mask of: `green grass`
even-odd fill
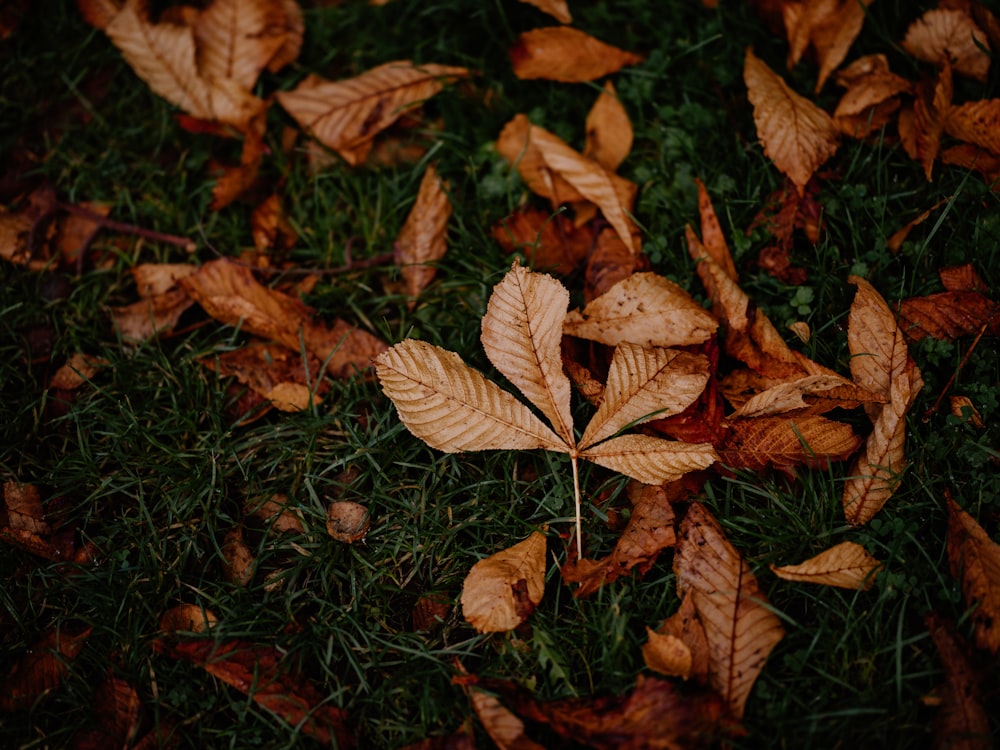
[[[173,246],[103,233],[94,247],[104,259],[81,273],[0,266],[0,479],[36,483],[64,523],[99,550],[96,563],[71,572],[8,546],[0,552],[0,675],[48,629],[95,628],[62,687],[26,711],[0,715],[0,746],[61,748],[93,720],[93,687],[108,670],[137,687],[146,724],[173,724],[182,747],[310,747],[315,743],[197,667],[153,653],[160,615],[178,602],[200,604],[219,616],[214,636],[282,649],[349,718],[362,747],[391,748],[455,730],[471,712],[460,687],[452,684],[456,657],[473,673],[522,680],[544,699],[624,692],[636,681],[645,633],[678,607],[669,553],[645,577],[619,580],[588,600],[575,600],[557,574],[572,513],[572,481],[566,461],[543,453],[442,455],[408,434],[372,380],[337,382],[314,410],[237,425],[226,385],[197,361],[244,342],[246,336],[213,322],[137,347],[123,346],[111,329],[107,309],[136,299],[128,269],[139,262],[200,262],[252,246],[248,205],[211,212],[210,157],[237,158],[234,145],[180,130],[169,108],[137,79],[103,35],[87,28],[69,3],[36,3],[13,36],[0,44],[0,163],[3,173],[53,182],[63,201],[108,201],[115,219],[197,241],[194,258]],[[755,571],[788,632],[771,656],[749,700],[740,747],[927,747],[933,713],[922,701],[943,678],[922,618],[933,609],[970,626],[944,551],[945,488],[995,536],[1000,516],[997,425],[1000,408],[1000,359],[992,341],[979,344],[954,389],[972,398],[988,426],[981,432],[942,412],[920,421],[969,349],[960,343],[924,342],[912,349],[927,383],[910,416],[909,469],[897,496],[866,528],[850,530],[839,507],[847,466],[802,473],[798,481],[744,474],[710,479],[703,498]],[[710,12],[692,0],[625,2],[573,6],[577,27],[648,57],[613,78],[637,131],[634,148],[619,172],[640,184],[637,212],[653,268],[702,296],[683,239],[683,225],[697,222],[694,177],[709,186],[747,291],[778,325],[803,317],[815,332],[804,353],[847,373],[846,323],[852,273],[864,275],[890,300],[939,290],[938,268],[971,260],[994,289],[1000,284],[1000,204],[978,176],[942,166],[931,184],[893,142],[844,143],[820,192],[827,228],[818,246],[798,245],[795,262],[808,270],[811,296],[761,274],[753,262],[766,237],[743,232],[780,179],[756,141],[741,74],[746,45],[781,72],[786,49],[741,2]],[[324,317],[353,320],[392,343],[411,335],[456,351],[471,365],[492,373],[477,336],[487,297],[511,262],[489,238],[489,227],[522,202],[523,187],[489,146],[509,117],[520,111],[579,147],[597,86],[516,80],[505,52],[516,33],[550,22],[519,2],[396,1],[380,9],[360,2],[306,4],[306,43],[297,64],[263,80],[261,94],[291,87],[308,72],[344,77],[397,58],[471,66],[480,72],[473,85],[450,89],[428,103],[427,114],[444,120],[430,156],[454,193],[448,256],[415,311],[382,289],[391,266],[325,277],[308,298]],[[388,251],[415,198],[423,165],[372,170],[335,167],[311,175],[299,154],[281,154],[277,135],[290,119],[271,108],[267,176],[283,179],[286,208],[300,238],[289,257],[300,267],[322,269],[374,255]],[[546,597],[526,627],[508,636],[479,637],[455,613],[434,633],[413,632],[410,613],[419,596],[435,592],[455,603],[470,565],[546,524],[551,524]],[[766,566],[799,561],[845,538],[860,542],[888,566],[869,593],[780,582]],[[250,586],[238,589],[222,577],[222,538],[244,518],[243,508],[281,492],[304,514],[306,535],[275,537],[248,520],[245,536],[260,566]],[[920,72],[895,46],[918,9],[900,0],[879,0],[854,52],[888,52],[894,69],[913,78]],[[592,550],[610,550],[616,537],[601,520],[606,509],[626,505],[622,479],[589,465],[582,474],[589,502],[606,490],[608,503],[586,508],[584,524]],[[77,350],[109,360],[68,409],[55,404],[45,385],[54,369]],[[370,507],[373,522],[365,543],[345,547],[325,535],[325,506],[338,497]],[[892,255],[884,242],[901,225],[947,195],[952,200]],[[804,63],[786,76],[799,92],[811,91],[816,68]],[[997,96],[996,76],[986,86],[960,86],[971,99]],[[818,100],[831,109],[838,95],[830,83]]]

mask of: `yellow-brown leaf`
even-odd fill
[[[948,134],[959,139],[984,148],[1000,156],[1000,99],[989,99],[970,102],[957,106],[953,106],[948,112],[943,126]]]
[[[956,8],[936,8],[928,11],[910,25],[902,44],[907,51],[919,59],[939,65],[950,63],[956,73],[985,82],[991,62],[988,39],[966,11]]]
[[[973,609],[972,620],[975,626],[975,639],[978,646],[994,655],[1000,650],[1000,548],[972,516],[957,505],[950,497],[946,496],[948,514],[947,551],[950,569],[953,577],[960,581],[966,606]]]
[[[521,34],[509,51],[515,75],[522,79],[542,79],[566,82],[582,82],[591,81],[613,73],[625,66],[638,64],[643,61],[642,57],[607,44],[575,28],[560,26],[535,29]]]
[[[439,177],[432,163],[426,169],[419,188],[417,198],[394,245],[394,257],[402,275],[411,306],[415,305],[415,299],[436,275],[436,269],[432,264],[444,256],[447,249],[446,234],[448,221],[453,211],[446,191],[448,187]]]
[[[690,443],[666,440],[645,435],[625,434],[604,441],[581,452],[581,457],[646,484],[657,485],[676,480],[689,472],[704,469],[718,460],[718,456],[710,443]]]
[[[528,539],[476,563],[464,581],[461,602],[465,619],[480,633],[509,631],[524,622],[541,601],[544,591],[546,560],[546,540],[544,534],[535,531]]]
[[[875,577],[883,565],[859,544],[847,540],[797,565],[776,566],[771,564],[771,570],[779,577],[786,580],[813,583],[850,589],[867,590],[873,585]]]
[[[583,155],[594,160],[610,172],[614,172],[630,153],[633,140],[633,131],[630,119],[619,98],[611,81],[607,81],[602,92],[598,96],[586,119],[586,143]]]

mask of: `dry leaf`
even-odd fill
[[[888,403],[881,405],[867,404],[866,410],[874,426],[845,486],[843,504],[848,522],[855,525],[865,524],[882,507],[897,488],[905,463],[905,448],[906,414],[923,385],[919,370],[909,356],[905,342],[886,303],[867,281],[853,276],[849,280],[859,287],[849,315],[848,340],[851,356],[851,371],[855,382],[861,387],[888,395]]]
[[[800,5],[790,4],[785,6],[785,20],[790,49],[788,59],[789,70],[795,66],[809,47],[814,49],[820,66],[815,92],[819,93],[830,74],[840,65],[861,29],[865,18],[866,7],[874,0],[814,0]]]
[[[248,586],[254,574],[255,564],[253,553],[243,539],[242,529],[238,527],[225,535],[221,551],[224,559],[223,574],[229,582],[241,588]]]
[[[795,466],[803,465],[814,468],[826,468],[831,461],[845,460],[857,450],[862,443],[850,425],[830,420],[820,416],[804,415],[791,418],[784,416],[772,416],[733,420],[730,424],[730,431],[718,451],[723,462],[730,467],[756,471],[771,467],[793,473]]]
[[[976,270],[972,263],[966,263],[958,266],[946,267],[939,270],[939,276],[945,289],[949,291],[977,291],[985,293],[989,293],[989,287]]]
[[[709,648],[704,627],[699,619],[690,590],[683,598],[677,611],[665,620],[655,632],[659,637],[668,636],[674,640],[664,641],[660,640],[657,645],[651,646],[653,661],[646,657],[647,649],[643,647],[644,658],[648,667],[666,674],[692,680],[699,684],[707,684],[709,671]]]
[[[518,114],[504,127],[496,143],[496,148],[520,174],[532,191],[551,200],[554,206],[567,202],[586,200],[596,205],[632,253],[639,253],[637,230],[630,214],[636,191],[635,184],[608,171],[597,162],[582,155],[552,133],[529,122],[524,114]]]
[[[497,697],[471,685],[467,691],[473,710],[489,736],[499,750],[544,750],[543,746],[536,743],[526,735],[524,722],[501,703]]]
[[[679,638],[670,634],[660,634],[647,627],[647,641],[642,647],[643,660],[647,668],[670,677],[680,677],[687,680],[691,673],[692,654],[687,645]]]
[[[947,549],[950,569],[953,577],[960,582],[966,606],[974,609],[972,616],[977,646],[995,655],[1000,651],[1000,548],[970,514],[961,509],[949,496],[945,495],[948,514]]]
[[[1000,99],[990,99],[963,103],[949,109],[943,125],[947,133],[956,138],[986,149],[996,155],[1000,155]]]
[[[1000,156],[996,155],[970,144],[961,144],[942,151],[939,158],[943,163],[959,166],[963,168],[980,172],[983,176],[985,181],[995,193],[1000,191]]]
[[[987,676],[984,666],[962,638],[955,631],[954,625],[933,611],[925,620],[945,672],[945,681],[941,690],[942,698],[933,723],[934,736],[932,747],[953,750],[992,750],[995,746],[995,739],[986,705],[984,686]]]
[[[151,24],[145,0],[127,0],[124,6],[104,28],[105,32],[140,78],[145,81],[152,91],[196,118],[224,123],[244,131],[263,109],[264,103],[233,78],[213,78],[202,75],[197,63],[197,47],[193,27],[167,22]]]
[[[750,692],[772,649],[784,635],[784,630],[777,616],[766,607],[767,600],[749,566],[727,540],[721,528],[705,507],[695,501],[680,525],[674,565],[679,595],[691,594],[698,616],[704,626],[709,650],[709,684],[722,696],[735,717],[741,718]]]
[[[21,530],[41,536],[48,535],[53,530],[46,520],[40,493],[36,485],[30,484],[22,484],[10,480],[3,483],[3,499],[4,503],[3,512],[0,518],[4,521],[4,525],[12,529]]]
[[[698,205],[701,233],[701,246],[707,254],[734,282],[738,281],[738,277],[734,262],[709,194],[701,179],[695,178],[695,182],[698,189]]]
[[[565,276],[574,272],[584,261],[593,242],[593,233],[585,229],[577,229],[563,213],[554,214],[530,206],[518,210],[492,227],[491,234],[507,253],[520,252],[524,254],[530,267],[538,271],[548,271]]]
[[[535,531],[531,536],[516,545],[477,562],[472,568],[464,581],[461,602],[465,619],[480,633],[509,631],[524,622],[540,603],[544,592],[546,559],[546,540],[544,534]]]
[[[448,186],[438,176],[433,163],[426,169],[419,188],[417,198],[394,245],[394,257],[404,279],[406,291],[411,299],[408,304],[412,308],[415,304],[415,299],[436,275],[436,269],[432,264],[443,257],[447,249],[446,236],[447,224],[452,211],[446,190]]]
[[[364,162],[375,136],[403,115],[442,90],[447,83],[469,76],[465,68],[433,64],[415,65],[409,61],[396,61],[381,65],[353,78],[333,82],[311,75],[293,90],[277,92],[276,99],[302,127],[321,143],[334,150],[353,167]]]
[[[839,133],[830,116],[811,102],[797,94],[748,48],[746,54],[744,76],[749,98],[753,106],[756,128],[765,153],[780,171],[789,177],[801,193],[817,168],[833,156],[838,146]]]
[[[702,343],[714,334],[718,325],[712,316],[678,285],[661,276],[651,273],[637,273],[629,276],[592,301],[581,312],[573,311],[566,316],[563,331],[567,335],[593,340],[613,346],[625,342],[647,346],[682,346]]]
[[[611,74],[626,66],[639,64],[643,61],[643,57],[609,45],[575,28],[561,26],[535,29],[521,34],[510,49],[510,56],[515,76],[522,79],[542,79],[566,82],[587,82]]]
[[[897,253],[913,229],[921,224],[931,216],[933,212],[950,201],[950,197],[939,201],[930,208],[923,212],[891,235],[886,242],[887,248],[893,253]]]
[[[957,9],[938,8],[927,11],[921,18],[911,24],[902,43],[903,48],[919,59],[939,65],[949,64],[956,73],[974,78],[982,82],[986,82],[991,60],[987,38],[967,13]]]
[[[857,138],[862,138],[878,131],[888,124],[900,105],[899,95],[912,92],[913,86],[911,82],[891,72],[887,59],[883,54],[865,56],[858,59],[837,74],[837,83],[847,89],[838,104],[833,115],[834,122],[843,134]]]
[[[255,516],[268,525],[269,532],[273,534],[291,533],[304,534],[306,531],[301,509],[293,504],[286,495],[277,493],[270,498],[255,506],[248,503],[246,509],[247,513]]]
[[[93,628],[89,626],[77,634],[55,629],[50,630],[13,663],[5,678],[0,683],[0,711],[11,712],[28,710],[47,694],[58,688],[67,675],[73,663],[80,653]]]
[[[636,255],[611,227],[603,227],[598,230],[597,238],[589,250],[585,271],[584,300],[588,304],[596,298],[610,290],[614,285],[638,272],[648,271],[650,265],[645,255]]]
[[[752,397],[742,404],[730,417],[730,419],[774,415],[796,410],[810,408],[810,403],[803,397],[822,394],[851,385],[850,381],[837,375],[813,375],[776,385]]]
[[[99,372],[100,368],[108,365],[108,360],[78,352],[70,356],[67,362],[56,371],[49,383],[49,388],[63,390],[74,390],[90,380]]]
[[[251,229],[254,240],[254,245],[257,251],[263,253],[269,250],[284,252],[291,249],[297,240],[296,232],[288,221],[282,208],[280,197],[275,192],[255,207],[250,217]]]
[[[786,580],[813,583],[850,589],[867,590],[873,585],[875,576],[883,566],[860,545],[850,541],[845,541],[797,565],[776,566],[771,564],[771,570],[780,578]]]
[[[586,143],[583,155],[597,162],[610,172],[615,172],[628,155],[631,149],[633,140],[633,129],[628,115],[619,99],[611,81],[607,81],[586,118]]]
[[[96,726],[73,734],[72,744],[73,750],[80,750],[116,747],[142,747],[136,740],[141,716],[142,702],[136,689],[126,681],[113,676],[112,668],[109,667],[107,674],[94,692],[94,711]]]
[[[317,380],[322,365],[316,357],[307,355],[305,363],[301,354],[284,346],[255,341],[243,347],[199,360],[205,366],[215,371],[222,377],[232,376],[280,410],[288,412],[301,411],[311,407],[319,396],[328,391],[328,384]]]
[[[933,77],[924,79],[918,84],[913,105],[913,143],[914,153],[910,155],[922,164],[926,179],[930,182],[934,163],[937,158],[946,119],[950,110],[953,92],[951,68],[946,62]]]
[[[572,23],[572,17],[567,3],[563,0],[521,0],[533,6],[534,6],[543,12],[555,18],[562,23],[567,24]]]
[[[219,618],[212,612],[199,605],[193,604],[179,604],[166,611],[160,618],[159,627],[163,633],[170,634],[183,631],[192,632],[205,632],[217,624]]]
[[[276,648],[262,647],[240,641],[217,642],[213,640],[194,640],[176,641],[160,639],[153,642],[154,651],[172,658],[183,659],[203,669],[226,684],[247,695],[260,706],[274,714],[298,730],[327,746],[331,745],[346,750],[355,746],[355,739],[346,727],[347,717],[345,711],[330,705],[325,692],[286,666],[288,656]]]
[[[963,336],[975,335],[982,329],[990,335],[1000,335],[1000,318],[997,314],[1000,309],[996,302],[977,291],[947,291],[930,295],[902,300],[899,304],[899,326],[908,341],[919,341],[928,336],[947,341],[953,341]]]
[[[984,430],[986,426],[979,411],[968,397],[964,396],[954,396],[949,396],[950,408],[952,415],[964,422],[980,430]]]

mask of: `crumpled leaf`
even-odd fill
[[[605,85],[588,114],[586,120],[586,144],[582,155],[596,161],[609,171],[614,172],[626,158],[631,150],[633,139],[633,129],[628,115],[623,106],[610,79]]]
[[[411,309],[415,304],[415,299],[436,275],[436,268],[431,264],[441,259],[447,251],[446,235],[447,225],[452,211],[446,190],[448,185],[439,178],[435,167],[432,163],[427,168],[421,181],[417,198],[394,244],[394,257],[403,278],[407,293],[411,298],[409,305]]]
[[[714,318],[685,291],[675,283],[654,273],[635,273],[617,283],[604,294],[589,302],[581,312],[573,311],[566,316],[562,331],[567,335],[593,340],[613,346],[623,342],[659,347],[682,346],[703,343],[714,333],[718,325]]]
[[[958,8],[937,8],[929,10],[911,24],[902,43],[905,50],[919,59],[939,65],[949,63],[956,73],[971,77],[982,82],[986,81],[991,61],[989,51],[990,47],[986,36],[967,12]]]
[[[899,304],[899,327],[908,341],[913,342],[929,337],[950,341],[985,330],[988,335],[1000,335],[1000,306],[991,299],[978,291],[964,290],[955,290],[902,300]]]
[[[254,702],[305,734],[328,746],[334,743],[337,748],[353,748],[356,740],[348,729],[346,712],[330,704],[322,691],[288,665],[289,657],[276,648],[261,646],[238,640],[219,642],[211,640],[173,640],[159,639],[153,642],[154,651],[170,658],[185,660],[203,669],[226,684],[249,696]]]
[[[523,33],[516,39],[510,50],[510,57],[515,75],[522,79],[542,79],[566,82],[587,82],[611,74],[626,66],[642,63],[643,57],[609,45],[575,28],[563,26],[534,29]]]
[[[632,253],[637,254],[639,250],[636,228],[630,214],[636,191],[635,184],[607,170],[597,162],[580,154],[555,135],[544,129],[530,123],[525,115],[517,114],[502,130],[496,142],[496,148],[519,173],[532,191],[551,200],[555,207],[567,202],[588,201],[596,205]]]
[[[665,620],[655,632],[647,628],[649,640],[642,650],[646,666],[660,673],[692,680],[700,684],[707,684],[709,669],[709,648],[705,630],[698,616],[690,590],[683,598],[677,611]]]
[[[811,375],[791,381],[780,383],[751,397],[738,408],[730,417],[732,419],[774,415],[796,410],[809,408],[811,404],[805,400],[806,396],[823,395],[837,389],[849,388],[855,390],[847,379],[837,375]]]
[[[280,411],[291,412],[301,411],[312,406],[316,399],[330,388],[328,383],[319,379],[321,363],[313,356],[307,356],[307,361],[303,362],[302,355],[283,346],[256,341],[237,349],[201,359],[200,363],[224,377],[232,376],[271,403]]]
[[[275,94],[278,101],[311,136],[336,152],[350,165],[356,166],[364,162],[371,148],[374,137],[400,117],[443,89],[446,84],[470,75],[465,68],[429,63],[418,66],[406,60],[386,63],[353,78],[337,81],[330,81],[311,75],[290,91],[280,91]]]
[[[699,618],[704,625],[709,651],[709,683],[727,703],[734,717],[741,718],[750,692],[771,651],[785,633],[780,621],[766,606],[767,600],[749,566],[727,540],[721,527],[704,506],[695,501],[690,507],[679,528],[674,566],[679,596],[691,594]]]
[[[955,632],[954,624],[935,612],[931,612],[925,620],[945,673],[945,680],[941,689],[941,702],[933,721],[933,747],[966,750],[990,750],[995,747],[995,738],[986,706],[985,685],[987,675],[983,664],[971,651],[964,639]]]
[[[13,663],[5,678],[0,681],[0,710],[5,712],[26,711],[46,695],[59,687],[82,650],[93,628],[88,627],[75,634],[61,629],[52,629],[47,632]]]
[[[1000,548],[970,514],[960,508],[947,494],[946,503],[948,514],[947,551],[950,569],[953,577],[960,582],[966,606],[974,609],[972,616],[977,646],[995,655],[1000,651]]]
[[[786,580],[813,583],[850,589],[867,590],[874,584],[874,578],[882,567],[881,563],[856,542],[844,541],[799,564],[780,566],[771,565],[771,570],[780,578]]]
[[[584,301],[588,304],[596,298],[610,290],[613,286],[636,273],[649,271],[650,263],[644,254],[635,255],[612,227],[603,227],[598,229],[596,240],[589,248],[585,272],[584,293]]]
[[[834,122],[843,134],[857,138],[862,138],[872,133],[876,133],[889,122],[894,114],[900,107],[899,95],[911,92],[914,86],[910,81],[891,72],[887,58],[882,54],[874,54],[857,59],[838,73],[836,78],[837,84],[847,89],[833,112]]]
[[[866,410],[873,423],[873,430],[866,441],[864,450],[857,460],[845,485],[843,503],[847,520],[854,525],[866,524],[883,506],[898,486],[905,463],[905,447],[906,415],[923,385],[919,370],[911,358],[902,335],[887,304],[869,283],[861,278],[852,276],[849,280],[859,287],[849,315],[848,342],[851,355],[851,370],[855,383],[866,389],[886,394],[889,400],[884,405],[866,404]]]
[[[461,599],[464,618],[480,633],[509,631],[524,622],[540,603],[544,592],[546,560],[546,540],[544,534],[534,531],[531,536],[515,545],[478,562],[472,567],[463,584]]]
[[[908,154],[922,164],[927,181],[931,180],[933,165],[939,154],[942,134],[951,105],[953,90],[951,67],[945,62],[934,77],[926,77],[918,84],[913,104],[913,133],[912,152]],[[904,147],[909,140],[904,138]]]
[[[830,116],[811,102],[796,93],[748,48],[745,59],[744,78],[753,110],[757,132],[765,153],[780,171],[791,179],[801,193],[818,167],[831,158],[838,148],[839,133]]]
[[[873,0],[815,0],[799,4],[789,3],[783,7],[786,31],[789,41],[788,69],[795,66],[809,47],[814,49],[819,65],[819,70],[815,93],[819,92],[829,76],[845,58],[850,47],[860,32],[864,21],[866,8]]]

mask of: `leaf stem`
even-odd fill
[[[574,487],[575,515],[575,528],[578,554],[577,559],[582,559],[583,555],[582,550],[582,543],[581,500],[578,465],[578,459],[574,452],[570,454],[572,468]]]

